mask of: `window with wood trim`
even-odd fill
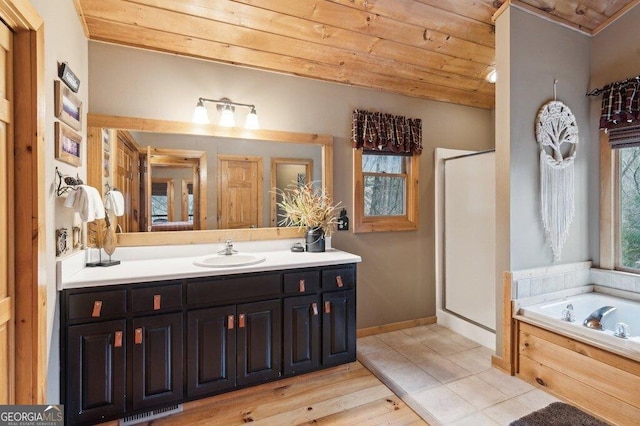
[[[394,154],[366,151],[355,149],[354,157],[354,232],[374,232],[415,230],[418,226],[418,156],[409,154]]]
[[[640,127],[636,127],[636,132],[628,132],[634,128],[625,128],[626,135],[619,131],[613,130],[607,135],[603,131],[601,141],[601,255],[600,268],[617,269],[640,273]]]

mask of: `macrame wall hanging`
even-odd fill
[[[542,222],[553,252],[554,261],[560,261],[562,248],[567,238],[570,226],[575,215],[574,192],[574,163],[578,141],[578,127],[574,116],[568,106],[561,102],[556,100],[556,80],[554,84],[554,100],[543,105],[538,114],[536,122],[536,139],[540,147],[540,174],[541,208]]]

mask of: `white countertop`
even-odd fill
[[[292,252],[288,249],[280,249],[264,251],[238,251],[242,253],[266,257],[262,263],[244,266],[224,267],[203,267],[194,265],[194,260],[214,255],[216,251],[209,251],[207,255],[176,257],[160,257],[153,259],[146,258],[121,260],[121,264],[108,267],[84,267],[86,255],[79,256],[58,262],[58,290],[112,285],[130,283],[155,281],[236,274],[299,268],[344,264],[361,262],[361,257],[350,253],[334,249],[329,249],[324,252],[315,253],[309,252]],[[180,249],[173,252],[180,253]],[[114,259],[118,258],[117,254]]]

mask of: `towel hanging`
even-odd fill
[[[97,219],[101,219],[105,218],[105,208],[99,193],[96,188],[86,185],[78,185],[75,190],[71,191],[64,203],[65,207],[73,208],[76,213],[79,213],[80,217],[83,222],[91,222]]]

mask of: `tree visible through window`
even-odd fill
[[[619,174],[620,190],[619,197],[620,233],[619,237],[620,251],[620,266],[627,268],[640,269],[640,147],[633,147],[619,149]]]
[[[362,158],[362,169],[364,184],[364,216],[393,216],[404,215],[406,210],[406,181],[407,177],[406,170],[406,156],[388,155],[383,155],[363,153]]]

